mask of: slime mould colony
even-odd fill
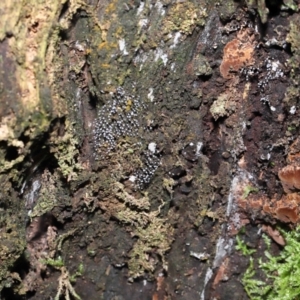
[[[112,98],[106,102],[106,104],[102,106],[93,125],[93,134],[96,160],[107,158],[110,153],[116,149],[120,138],[128,138],[132,137],[137,138],[138,142],[133,146],[138,147],[142,146],[143,133],[152,129],[146,126],[143,126],[143,121],[142,116],[147,106],[139,99],[132,95],[127,95],[123,88],[118,87],[116,93],[112,94]],[[149,143],[148,150],[144,150],[141,158],[142,166],[141,168],[136,169],[129,179],[135,186],[135,188],[141,190],[149,183],[160,163],[160,159],[155,147],[156,143]]]

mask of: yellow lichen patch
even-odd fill
[[[117,49],[118,47],[117,43],[105,41],[101,42],[98,46],[98,49],[101,50],[112,51],[113,49]]]
[[[17,26],[16,26],[19,20],[21,11],[22,9],[22,5],[20,5],[20,1],[16,0],[11,0],[9,1],[3,1],[1,4],[1,8],[0,29],[0,40],[2,41],[5,37],[7,33],[15,33]]]
[[[14,53],[18,61],[23,62],[17,65],[16,74],[21,90],[21,100],[24,108],[30,111],[41,109],[39,94],[39,89],[40,89],[37,78],[43,73],[45,66],[45,56],[49,37],[53,22],[58,16],[62,5],[61,1],[51,1],[46,4],[43,2],[39,2],[33,1],[27,1],[25,7],[22,7],[22,11],[27,11],[30,17],[25,18],[19,14],[19,22],[15,31],[19,39],[11,38],[10,41],[10,46]]]
[[[184,34],[188,35],[192,33],[196,26],[202,26],[205,24],[205,20],[207,16],[206,8],[198,9],[202,6],[198,4],[197,6],[191,1],[186,1],[184,2],[175,2],[170,8],[166,17],[163,22],[163,29],[165,34],[169,33],[173,31],[178,31]]]
[[[116,3],[114,2],[112,2],[108,4],[105,10],[105,14],[110,15],[116,10]]]
[[[108,51],[109,47],[109,44],[105,41],[106,42],[102,42],[98,45],[98,49],[100,50],[103,49],[107,49]]]
[[[14,133],[12,129],[13,128],[13,124],[16,122],[16,118],[15,115],[12,114],[4,117],[3,117],[0,123],[0,141],[5,141],[10,139],[14,137]]]
[[[238,72],[240,68],[253,64],[253,57],[255,46],[254,40],[251,39],[251,32],[248,30],[243,30],[238,34],[236,39],[234,39],[227,43],[224,48],[223,53],[224,53],[222,62],[220,66],[220,70],[221,74],[224,78],[230,78],[234,77],[234,73]]]

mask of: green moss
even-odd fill
[[[268,293],[272,287],[270,286],[266,286],[265,282],[260,280],[254,279],[254,277],[256,273],[254,266],[253,259],[254,258],[250,257],[250,262],[249,266],[244,274],[244,275],[242,279],[242,283],[248,296],[251,300],[262,300]]]
[[[59,255],[58,258],[54,259],[50,258],[48,258],[44,260],[42,260],[43,263],[47,265],[51,266],[55,268],[60,268],[64,266],[64,263],[61,257]]]
[[[70,280],[70,282],[74,283],[75,282],[76,282],[77,277],[81,277],[83,275],[84,269],[83,263],[80,263],[76,272],[74,273],[76,274],[71,275]]]
[[[266,261],[259,260],[259,267],[265,276],[266,280],[256,280],[256,271],[254,267],[254,260],[251,256],[249,266],[242,279],[242,282],[248,295],[251,300],[294,300],[300,298],[300,227],[298,227],[293,231],[290,232],[280,231],[285,238],[286,244],[284,248],[277,257],[273,255],[268,251],[265,252]],[[266,242],[268,247],[270,242]]]
[[[257,188],[253,187],[249,185],[247,185],[244,190],[243,194],[243,198],[246,199],[249,195],[251,193],[256,193],[260,190]]]
[[[237,244],[235,248],[237,249],[235,250],[241,251],[241,252],[244,256],[248,256],[256,252],[257,251],[253,249],[249,249],[245,242],[243,240],[242,241],[238,235],[236,238],[236,240]]]
[[[50,151],[53,152],[57,160],[60,170],[62,174],[68,181],[73,180],[77,178],[77,172],[82,169],[80,163],[78,163],[77,159],[79,155],[78,146],[78,139],[76,135],[72,124],[67,120],[65,123],[65,134],[62,136],[57,136],[57,133],[54,131],[50,139],[51,149]]]

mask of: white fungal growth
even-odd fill
[[[136,176],[132,175],[129,177],[129,182],[130,180],[133,184],[136,180]]]
[[[165,9],[163,8],[163,4],[159,1],[157,1],[155,5],[155,6],[160,14],[161,16],[165,15]]]
[[[122,55],[128,55],[128,53],[126,49],[125,40],[126,39],[122,39],[120,40],[119,41],[119,47],[120,51],[124,54]]]
[[[148,99],[152,102],[154,101],[153,88],[149,88],[149,93],[147,95]]]
[[[211,268],[208,268],[206,272],[206,275],[205,276],[203,289],[201,293],[200,299],[203,300],[205,299],[205,289],[207,284],[211,278],[213,274],[213,272]]]
[[[181,33],[180,32],[176,32],[174,36],[173,43],[170,47],[171,49],[175,48],[178,43],[181,36]]]
[[[205,259],[209,258],[210,255],[208,253],[204,252],[200,252],[200,253],[198,252],[190,251],[190,256],[195,258],[199,260],[207,260]]]
[[[156,145],[157,147],[156,143],[152,142],[150,144],[149,142],[148,149],[148,150],[152,152],[153,153],[157,152],[156,151]]]
[[[233,239],[229,238],[231,239],[226,240],[225,238],[221,237],[220,237],[217,242],[216,249],[216,254],[213,263],[213,268],[219,267],[221,264],[225,256],[229,254],[231,252],[233,244]]]
[[[198,157],[201,153],[201,151],[203,147],[203,143],[201,142],[197,142],[196,153],[196,154]]]
[[[291,107],[289,113],[290,111],[290,114],[294,115],[296,112],[296,108],[297,107],[293,106]]]
[[[139,27],[142,28],[146,27],[147,26],[149,22],[148,19],[144,18],[142,19],[140,19],[138,23]]]
[[[165,67],[168,61],[168,57],[167,54],[164,54],[162,49],[158,48],[155,51],[155,56],[154,60],[155,62],[159,60],[157,59],[161,59],[164,65]]]
[[[140,15],[144,8],[145,4],[145,3],[146,2],[142,1],[141,0],[140,5],[137,10],[137,15]]]

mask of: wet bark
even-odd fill
[[[260,232],[265,231],[272,239],[272,254],[278,254],[285,242],[279,232],[274,232],[275,225],[280,224],[289,230],[294,229],[299,220],[298,182],[299,82],[300,43],[298,39],[299,23],[298,5],[292,1],[275,2],[253,1],[137,1],[57,1],[47,5],[34,1],[16,4],[6,1],[0,22],[1,85],[0,162],[1,189],[0,198],[0,287],[2,299],[243,299],[248,297],[241,282],[249,263],[249,258],[236,249],[236,234],[240,234],[249,247],[255,249],[254,260],[263,257],[267,246]],[[258,271],[257,279],[266,280]]]

